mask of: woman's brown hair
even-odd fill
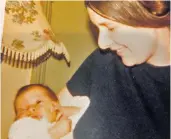
[[[97,13],[104,17],[115,21],[124,24],[131,26],[138,27],[149,27],[153,28],[168,27],[170,24],[170,1],[159,1],[155,0],[157,1],[86,1],[86,6],[90,8],[96,12]]]

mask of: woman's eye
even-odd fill
[[[108,28],[109,31],[114,31],[116,29],[112,28]]]

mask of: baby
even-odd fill
[[[49,87],[39,84],[33,84],[22,87],[19,90],[14,101],[14,107],[16,115],[15,121],[12,125],[9,131],[9,139],[40,139],[38,138],[45,139],[58,139],[68,134],[71,130],[71,121],[69,117],[79,112],[79,108],[78,107],[70,106],[61,106],[56,95]]]

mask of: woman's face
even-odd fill
[[[123,62],[126,66],[132,66],[143,63],[151,59],[153,56],[157,48],[156,41],[156,36],[155,29],[149,28],[137,28],[125,25],[108,19],[101,16],[92,10],[93,9],[88,8],[88,12],[90,19],[95,26],[99,29],[98,42],[99,47],[102,49],[108,49],[108,48],[113,51],[116,51],[117,55],[120,56]]]

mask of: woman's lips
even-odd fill
[[[122,48],[116,50],[117,54],[120,55],[122,54],[125,48],[126,47],[122,47]]]
[[[116,47],[110,50],[116,51],[118,55],[119,54],[126,48],[127,48],[127,47],[123,45],[119,45],[121,46],[117,48]]]
[[[113,47],[111,47],[111,50],[115,51],[119,51],[123,49],[123,48],[127,48],[127,46],[123,44],[117,43],[119,42],[114,41],[115,43]]]

